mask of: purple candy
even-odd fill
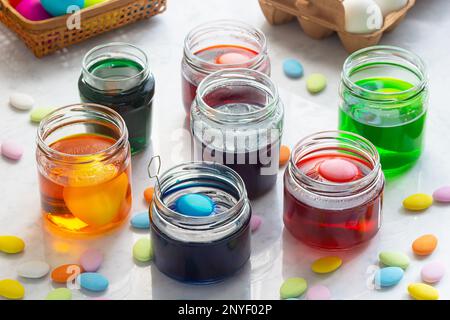
[[[433,193],[433,197],[435,201],[440,202],[450,202],[450,186],[445,186],[438,189]]]
[[[446,270],[445,264],[440,261],[433,261],[424,266],[421,271],[421,277],[424,282],[431,283],[436,283],[440,281],[444,275],[445,273],[445,268]]]
[[[80,260],[80,264],[86,272],[96,272],[100,267],[103,261],[103,256],[101,252],[95,249],[88,249],[81,255]]]
[[[18,144],[13,141],[7,140],[9,141],[4,141],[1,145],[0,149],[2,155],[12,160],[20,160],[23,154],[23,148]]]

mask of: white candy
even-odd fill
[[[385,16],[390,13],[396,11],[397,11],[406,6],[408,2],[408,0],[373,0],[377,3],[381,10],[383,15]]]
[[[26,94],[20,93],[13,93],[10,97],[10,105],[15,108],[21,110],[31,110],[35,103],[34,99],[30,96]]]
[[[30,261],[23,263],[18,267],[17,271],[19,276],[26,278],[41,278],[48,274],[50,270],[50,266],[46,263],[42,261]]]
[[[362,34],[375,32],[377,30],[381,29],[383,22],[383,16],[380,7],[372,0],[344,0],[343,4],[345,11],[345,28],[347,32],[354,33],[358,33]]]

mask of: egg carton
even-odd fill
[[[383,34],[392,30],[402,21],[406,14],[415,4],[415,0],[409,0],[405,7],[397,11],[389,13],[384,19],[383,27],[371,33],[363,34],[352,33],[345,31],[345,12],[343,0],[259,0],[261,8],[268,22],[273,25],[280,25],[291,21],[297,18],[300,25],[306,34],[314,39],[323,39],[331,35],[336,31],[343,45],[348,52],[353,52],[362,48],[378,44]]]

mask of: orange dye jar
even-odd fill
[[[118,113],[106,107],[93,104],[80,104],[60,108],[48,115],[40,124],[38,131],[36,155],[37,159],[42,212],[47,225],[68,232],[78,234],[95,234],[105,232],[120,225],[127,217],[131,208],[131,156],[126,125]]]

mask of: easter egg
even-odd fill
[[[279,166],[281,167],[283,166],[288,162],[290,158],[291,152],[289,147],[285,145],[283,145],[280,147],[280,151]]]
[[[23,251],[25,247],[25,244],[23,240],[15,236],[0,236],[0,251],[6,253],[10,254],[14,254],[19,253]]]
[[[54,110],[54,108],[48,107],[37,107],[32,110],[30,114],[30,120],[33,122],[38,123]]]
[[[81,9],[84,7],[84,0],[57,0],[59,1],[51,0],[40,0],[45,10],[53,16],[60,16],[65,15],[72,12],[70,9],[75,6]]]
[[[10,159],[16,161],[20,160],[22,156],[24,151],[21,145],[11,140],[7,140],[9,141],[3,141],[0,146],[0,151],[3,156]]]
[[[84,6],[85,8],[101,3],[106,1],[104,0],[85,0]]]
[[[433,198],[436,202],[449,203],[450,201],[450,186],[444,186],[440,188],[433,192]]]
[[[424,210],[428,208],[432,205],[433,201],[433,199],[431,196],[426,194],[418,193],[419,194],[414,194],[404,199],[403,204],[404,208],[411,211],[420,211]]]
[[[183,215],[197,217],[202,217],[211,215],[214,211],[215,204],[212,199],[205,195],[201,194],[187,194],[178,198],[175,204],[176,210],[179,213]]]
[[[292,278],[286,279],[280,288],[280,295],[281,299],[296,298],[300,296],[306,291],[307,287],[307,283],[305,279],[296,277]]]
[[[286,59],[283,63],[283,70],[286,76],[293,79],[301,78],[302,77],[304,72],[302,64],[298,61],[298,60],[290,58],[292,59]]]
[[[422,268],[421,273],[421,277],[424,282],[431,283],[436,283],[440,281],[445,274],[446,268],[444,263],[440,261],[434,261],[427,264]]]
[[[35,101],[33,97],[29,95],[22,93],[18,92],[14,92],[16,93],[11,94],[9,100],[10,105],[16,109],[24,111],[32,109],[35,103]]]
[[[147,211],[146,211],[136,214],[132,217],[130,222],[133,227],[139,229],[149,229],[150,225],[150,221],[149,214]]]
[[[386,267],[380,269],[376,272],[374,282],[375,280],[375,284],[379,287],[390,287],[395,285],[398,284],[403,277],[404,273],[403,269],[399,267]]]
[[[379,254],[379,259],[384,265],[392,267],[399,267],[403,269],[406,269],[409,265],[410,261],[407,255],[404,254],[404,253],[392,251],[384,251]]]
[[[133,247],[133,256],[137,261],[141,262],[145,262],[150,261],[153,257],[153,252],[151,242],[151,240],[147,238],[142,238],[137,241],[136,242]]]
[[[108,288],[109,284],[109,282],[107,278],[102,275],[98,273],[90,272],[92,273],[83,273],[78,276],[77,281],[83,289],[90,291],[96,292],[100,292],[104,291]]]
[[[308,91],[313,94],[319,93],[325,89],[327,85],[327,81],[326,77],[322,74],[318,73],[314,73],[310,75],[309,75],[306,80],[306,86]]]
[[[45,10],[40,1],[41,0],[22,0],[15,8],[21,15],[29,20],[34,21],[38,21],[45,20],[51,18],[51,15]]]
[[[66,264],[59,266],[52,271],[51,276],[52,280],[57,283],[66,283],[75,279],[78,275],[84,271],[80,265],[74,264]]]
[[[383,24],[383,15],[381,10],[379,6],[372,0],[344,0],[343,3],[345,14],[345,30],[350,33],[357,33],[362,34],[367,33],[371,33],[381,28]]]
[[[431,286],[426,284],[420,283],[413,283],[408,286],[408,291],[411,297],[417,300],[436,300],[439,298],[439,294],[438,290]]]
[[[93,272],[97,271],[100,267],[103,261],[103,255],[99,250],[95,249],[87,249],[80,257],[80,264],[85,271],[89,272]]]
[[[314,261],[311,267],[312,271],[319,274],[323,274],[332,272],[338,269],[342,264],[342,259],[338,257],[332,256],[328,256],[330,257],[325,257],[318,259]]]
[[[0,280],[0,296],[1,296],[7,299],[21,299],[24,297],[25,293],[25,289],[21,283],[15,280],[10,279],[6,279],[4,280]]]
[[[343,159],[327,159],[320,164],[319,169],[319,174],[326,179],[333,182],[338,182],[342,183],[344,182],[348,182],[354,179],[358,174],[358,167],[351,162]]]
[[[384,16],[392,12],[397,11],[406,6],[408,2],[408,0],[372,0],[376,3],[377,3],[381,10]]]
[[[66,288],[57,288],[48,293],[48,294],[45,299],[46,300],[71,300],[72,298],[72,293],[70,289]]]
[[[149,187],[144,190],[144,196],[145,200],[149,205],[152,201],[154,192],[154,188],[153,187]]]
[[[31,260],[20,264],[17,270],[18,275],[24,278],[36,279],[41,278],[47,275],[50,270],[50,267],[46,262],[40,261]]]
[[[431,234],[427,234],[422,236],[418,238],[413,242],[412,247],[413,252],[417,255],[424,256],[430,255],[435,249],[437,246],[438,240],[435,236]]]

